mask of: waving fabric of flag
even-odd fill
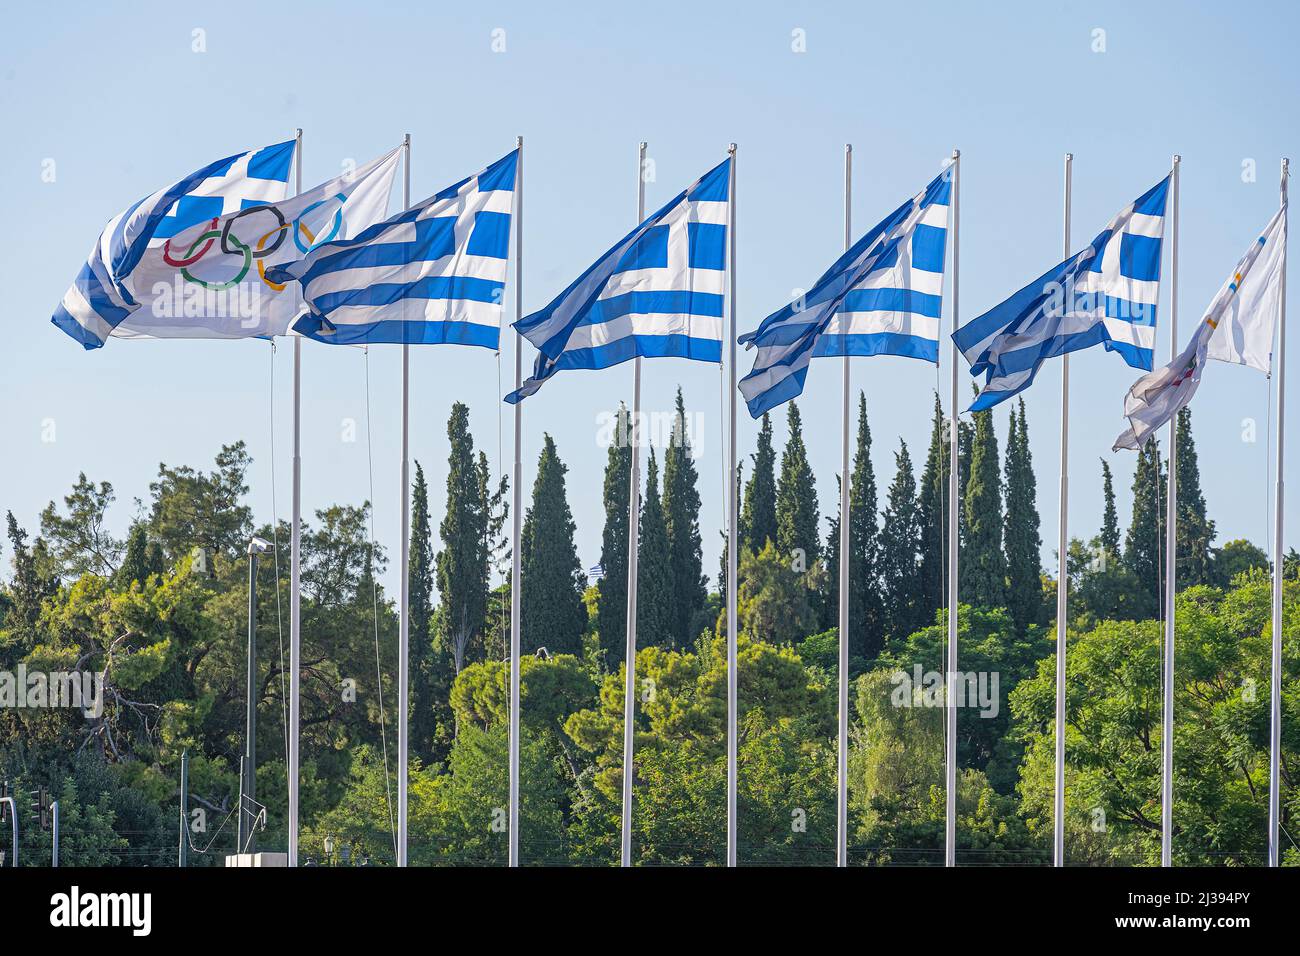
[[[300,260],[314,247],[337,237],[346,237],[386,216],[391,185],[401,156],[399,147],[355,170],[279,202],[249,205],[239,211],[206,220],[173,235],[161,247],[147,251],[132,277],[141,307],[118,326],[114,336],[160,338],[245,338],[284,335],[304,310],[297,285],[270,278],[275,267]]]
[[[1124,413],[1130,424],[1117,438],[1112,450],[1139,448],[1191,400],[1198,388],[1207,359],[1254,367],[1269,374],[1271,365],[1271,347],[1281,309],[1281,289],[1285,258],[1286,232],[1286,206],[1281,207],[1214,297],[1188,346],[1173,362],[1138,379],[1126,394]]]
[[[728,158],[652,215],[596,261],[549,305],[515,323],[515,328],[540,351],[533,375],[505,400],[514,403],[536,392],[544,381],[561,369],[601,369],[638,357],[677,357],[716,363],[721,361],[730,165]]]
[[[802,297],[767,317],[756,331],[740,337],[738,342],[756,348],[755,365],[738,385],[754,418],[801,393],[810,361],[813,357],[890,354],[937,362],[951,184],[951,173],[948,169],[861,238]]]
[[[108,222],[77,277],[52,316],[52,322],[88,349],[100,348],[117,327],[140,307],[131,276],[148,250],[161,248],[171,237],[212,218],[284,198],[296,143],[291,141],[226,157],[135,203]]]
[[[477,174],[452,185],[428,199],[359,233],[355,238],[322,243],[302,259],[268,273],[275,282],[300,281],[309,313],[294,324],[294,331],[323,342],[340,345],[373,343],[456,344],[498,348],[518,157],[517,149]]]
[[[986,374],[986,383],[969,410],[985,410],[1029,387],[1045,359],[1099,344],[1118,353],[1132,368],[1152,369],[1166,199],[1170,180],[1168,176],[1119,213],[1085,250],[1066,260],[994,308],[957,330],[952,337],[971,366],[971,375]]]

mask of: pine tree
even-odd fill
[[[800,412],[793,401],[788,404],[787,418],[789,434],[783,454],[776,501],[777,531],[777,551],[793,563],[798,571],[798,555],[803,554],[803,570],[811,570],[820,556],[819,512],[814,478],[803,440]]]
[[[626,408],[620,406],[617,417],[615,439],[609,446],[604,477],[603,494],[605,513],[600,562],[605,574],[598,584],[597,629],[607,668],[614,670],[626,655],[629,523],[631,467],[632,450],[630,442],[629,417]]]
[[[1153,437],[1140,448],[1132,485],[1133,503],[1131,522],[1125,540],[1124,564],[1136,579],[1137,590],[1133,596],[1134,617],[1138,619],[1154,617],[1158,613],[1163,597],[1163,558],[1165,527],[1166,490],[1163,464],[1157,440]]]
[[[900,441],[900,451],[896,453],[896,473],[888,493],[888,499],[879,536],[879,567],[883,594],[885,639],[881,646],[870,642],[864,650],[868,660],[877,657],[885,645],[899,646],[913,632],[925,623],[921,618],[921,604],[919,600],[919,555],[920,531],[915,482],[911,460],[905,442]]]
[[[450,445],[446,486],[446,507],[439,531],[443,547],[436,560],[435,570],[442,624],[437,653],[431,659],[432,666],[444,672],[436,683],[450,687],[451,679],[473,660],[485,657],[484,630],[490,574],[489,546],[491,513],[485,459],[476,457],[469,425],[469,410],[462,402],[453,405],[447,428]]]
[[[970,446],[970,473],[965,490],[964,515],[967,534],[961,558],[961,597],[964,602],[983,607],[1001,607],[1006,601],[1005,575],[1006,570],[1002,544],[1003,516],[1000,473],[997,442],[991,411],[986,410],[974,413],[975,426]]]
[[[1098,540],[1105,556],[1104,561],[1108,564],[1120,559],[1120,536],[1112,473],[1108,462],[1101,458],[1103,477],[1103,490],[1104,506],[1102,526]]]
[[[667,647],[672,646],[673,617],[671,611],[671,598],[672,581],[668,540],[658,486],[658,466],[654,451],[650,449],[644,504],[641,512],[638,554],[638,594],[637,609],[638,647],[660,646]]]
[[[1178,412],[1175,434],[1177,450],[1176,463],[1177,507],[1177,572],[1176,583],[1179,589],[1211,582],[1212,549],[1211,544],[1215,535],[1215,524],[1208,516],[1200,481],[1198,457],[1192,432],[1190,407],[1185,406]]]
[[[1031,625],[1041,620],[1043,607],[1040,520],[1036,505],[1035,479],[1028,439],[1027,424],[1024,402],[1021,397],[1018,410],[1013,409],[1010,420],[1005,467],[1006,506],[1004,536],[1007,583],[1007,607],[1022,633]]]
[[[575,523],[567,501],[564,476],[568,468],[560,461],[552,436],[545,434],[530,506],[525,517],[522,533],[521,647],[524,653],[532,653],[545,646],[551,654],[581,654],[587,618],[583,595],[585,581],[574,541]]]
[[[665,458],[662,499],[664,518],[669,550],[669,568],[673,583],[671,594],[670,610],[673,616],[672,632],[673,646],[687,647],[697,635],[693,633],[696,616],[703,608],[707,595],[702,568],[702,548],[699,520],[701,501],[698,489],[698,476],[692,455],[681,388],[677,390],[674,426]]]
[[[744,503],[738,530],[742,550],[747,548],[756,554],[761,551],[768,540],[775,542],[777,537],[775,459],[770,414],[764,413],[761,421],[756,453],[752,456],[753,470],[748,482],[745,486]]]
[[[435,646],[433,630],[433,596],[435,565],[428,505],[428,487],[421,464],[416,460],[412,493],[408,577],[409,626],[408,630],[409,666],[412,699],[409,725],[413,750],[425,761],[433,759],[450,734],[451,714],[447,694],[451,687],[446,659],[439,668],[435,662],[442,655],[440,647]],[[373,561],[367,566],[373,571]]]
[[[930,443],[919,487],[918,517],[921,544],[918,599],[927,623],[934,621],[936,611],[946,605],[945,587],[947,560],[949,446],[945,438],[946,433],[942,405],[936,391]]]

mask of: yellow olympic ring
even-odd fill
[[[264,261],[259,258],[256,263],[259,275],[263,282],[274,291],[279,292],[284,290],[287,284],[278,284],[266,279]],[[287,223],[271,230],[257,240],[256,249],[262,250],[267,240],[288,227]],[[314,242],[315,236],[305,224],[298,222],[299,231],[306,236],[309,245]]]

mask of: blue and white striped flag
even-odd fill
[[[1166,201],[1170,179],[1166,177],[1118,214],[1086,249],[1066,260],[994,308],[957,330],[952,338],[971,365],[971,375],[986,374],[986,383],[969,410],[985,410],[1029,387],[1045,359],[1099,344],[1120,354],[1129,366],[1149,371],[1152,367]]]
[[[814,285],[808,293],[766,318],[757,330],[739,337],[738,342],[757,349],[754,367],[738,384],[753,418],[801,394],[811,358],[825,356],[892,354],[937,362],[951,184],[951,165],[918,194],[907,201],[855,243]]]
[[[540,351],[533,375],[519,389],[505,397],[512,404],[536,392],[545,380],[562,369],[601,369],[638,357],[678,357],[720,364],[721,355],[731,160],[726,159],[656,212],[610,249],[545,308],[516,322],[514,327]]]
[[[516,149],[476,175],[460,181],[410,209],[361,231],[355,238],[321,244],[300,260],[267,273],[275,281],[299,280],[309,313],[293,325],[294,331],[320,341],[340,345],[377,343],[456,344],[498,348],[518,157]]]
[[[118,327],[141,307],[131,276],[149,249],[156,249],[197,224],[247,208],[284,199],[296,144],[293,140],[226,157],[141,200],[110,220],[53,316],[51,322],[89,349],[100,348]]]

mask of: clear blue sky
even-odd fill
[[[275,409],[279,517],[289,516],[289,348],[273,359],[264,342],[117,342],[87,354],[48,321],[104,222],[128,203],[223,155],[305,133],[305,184],[314,184],[413,135],[413,197],[420,198],[480,168],[526,136],[525,308],[539,308],[634,223],[636,143],[648,139],[657,174],[646,199],[652,209],[720,160],[729,141],[739,142],[739,325],[748,330],[815,278],[840,252],[842,144],[855,144],[854,225],[861,232],[928,181],[954,146],[962,149],[961,318],[972,318],[1061,259],[1061,154],[1075,153],[1074,248],[1166,173],[1172,152],[1183,154],[1180,340],[1276,206],[1279,157],[1300,155],[1293,61],[1297,14],[1293,4],[1258,4],[1244,17],[1213,3],[685,4],[646,5],[225,3],[188,11],[170,3],[30,5],[8,12],[0,46],[0,103],[8,146],[0,155],[0,254],[6,298],[0,374],[0,503],[33,531],[42,505],[65,494],[80,470],[117,488],[113,528],[124,531],[160,462],[207,467],[222,443],[245,438],[254,457],[250,496],[259,522],[272,516],[270,403]],[[1214,364],[1193,404],[1204,486],[1220,540],[1246,535],[1265,545],[1267,382],[1256,371]],[[304,342],[304,510],[368,498],[365,353]],[[630,395],[631,367],[560,375],[525,406],[525,490],[546,430],[566,460],[583,564],[597,562],[602,518],[598,414]],[[513,368],[512,354],[440,347],[413,350],[413,452],[431,474],[437,521],[445,476],[445,420],[453,400],[469,402],[476,437],[498,468],[498,431],[510,453],[510,413],[500,402]],[[1125,523],[1132,456],[1110,453],[1126,388],[1137,375],[1115,356],[1094,349],[1073,361],[1071,533],[1087,538],[1100,523],[1100,456],[1114,464]],[[705,572],[716,573],[722,503],[722,383],[717,367],[670,360],[646,363],[644,408],[666,413],[679,382],[700,425]],[[867,392],[882,499],[900,437],[923,456],[937,371],[918,361],[876,357],[855,362],[855,384]],[[399,349],[377,346],[370,355],[377,532],[395,559],[398,515]],[[1027,397],[1048,568],[1056,524],[1059,364],[1049,364]],[[802,403],[823,512],[834,510],[839,432],[837,363],[815,364]],[[1162,292],[1158,356],[1168,356],[1169,284]],[[1287,519],[1289,545],[1300,539],[1300,490]],[[743,417],[740,448],[752,452],[757,426]],[[1258,421],[1258,442],[1242,441],[1244,418]],[[793,30],[806,31],[806,53],[792,52]],[[205,30],[206,52],[192,52],[194,29]],[[1243,162],[1257,163],[1257,182],[1243,182]],[[1292,441],[1286,460],[1293,477],[1300,450]],[[504,30],[505,52],[492,52],[495,29]],[[357,441],[344,441],[348,418],[357,422]],[[1295,377],[1289,413],[1298,422]],[[56,181],[41,181],[51,159]]]

